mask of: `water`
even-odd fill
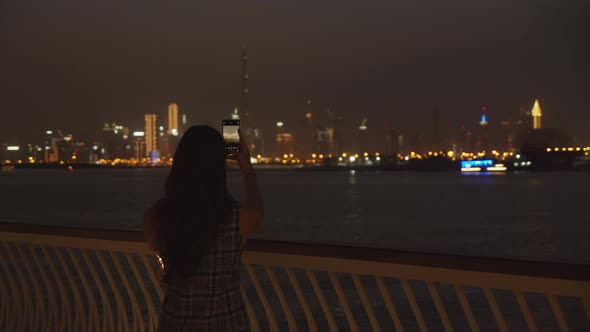
[[[462,175],[457,173],[371,172],[306,172],[290,170],[258,171],[265,202],[267,218],[258,238],[288,241],[379,247],[413,251],[590,264],[590,215],[588,207],[590,192],[590,173],[513,173],[502,175]],[[86,228],[142,230],[144,209],[160,197],[168,169],[87,169],[70,173],[65,170],[18,170],[0,174],[1,221]],[[229,172],[229,187],[238,199],[243,199],[241,176],[236,172]]]

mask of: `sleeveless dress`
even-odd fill
[[[158,325],[158,331],[164,332],[171,331],[209,331],[213,332],[222,331],[249,331],[249,324],[240,290],[240,277],[242,252],[239,219],[239,209],[233,209],[231,220],[220,226],[217,239],[216,245],[206,251],[194,274],[182,285],[168,285],[165,297],[162,304],[162,309]]]

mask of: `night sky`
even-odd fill
[[[490,125],[516,115],[521,107],[531,109],[535,97],[539,98],[544,112],[544,126],[564,128],[580,143],[590,144],[590,51],[590,1],[549,0],[541,1],[526,0],[364,1],[301,0],[293,1],[154,1],[0,1],[0,143],[22,143],[46,129],[61,129],[74,135],[93,136],[105,122],[119,122],[135,130],[143,128],[143,113],[158,113],[163,120],[168,102],[176,102],[192,123],[206,123],[218,126],[239,103],[241,46],[247,44],[250,60],[250,112],[269,137],[275,121],[283,121],[292,128],[303,115],[306,100],[311,100],[314,114],[320,114],[328,108],[344,117],[347,126],[354,129],[365,116],[373,136],[380,137],[386,119],[405,134],[426,133],[432,128],[430,117],[435,103],[440,107],[443,132],[461,123],[474,127],[478,123],[480,106],[487,105]]]

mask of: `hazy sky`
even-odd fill
[[[581,141],[590,142],[590,96],[589,1],[480,0],[334,1],[289,0],[261,1],[16,1],[0,0],[0,142],[13,142],[48,128],[60,128],[66,132],[92,134],[106,122],[120,122],[134,129],[143,127],[143,113],[158,113],[163,120],[168,102],[176,102],[192,123],[219,124],[239,102],[240,54],[242,45],[247,45],[250,58],[250,112],[268,134],[276,120],[294,125],[295,119],[303,117],[304,102],[310,99],[316,115],[328,108],[343,116],[351,129],[367,116],[369,131],[380,132],[386,119],[406,133],[428,132],[431,127],[430,115],[434,105],[438,103],[445,130],[462,122],[469,126],[477,124],[481,105],[487,105],[489,122],[506,119],[522,107],[531,108],[535,97],[540,99],[546,126],[564,128]]]

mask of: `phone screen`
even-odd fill
[[[226,150],[228,155],[232,155],[236,152],[239,152],[239,136],[238,131],[240,122],[237,120],[222,120],[222,127],[223,137],[226,143]]]

